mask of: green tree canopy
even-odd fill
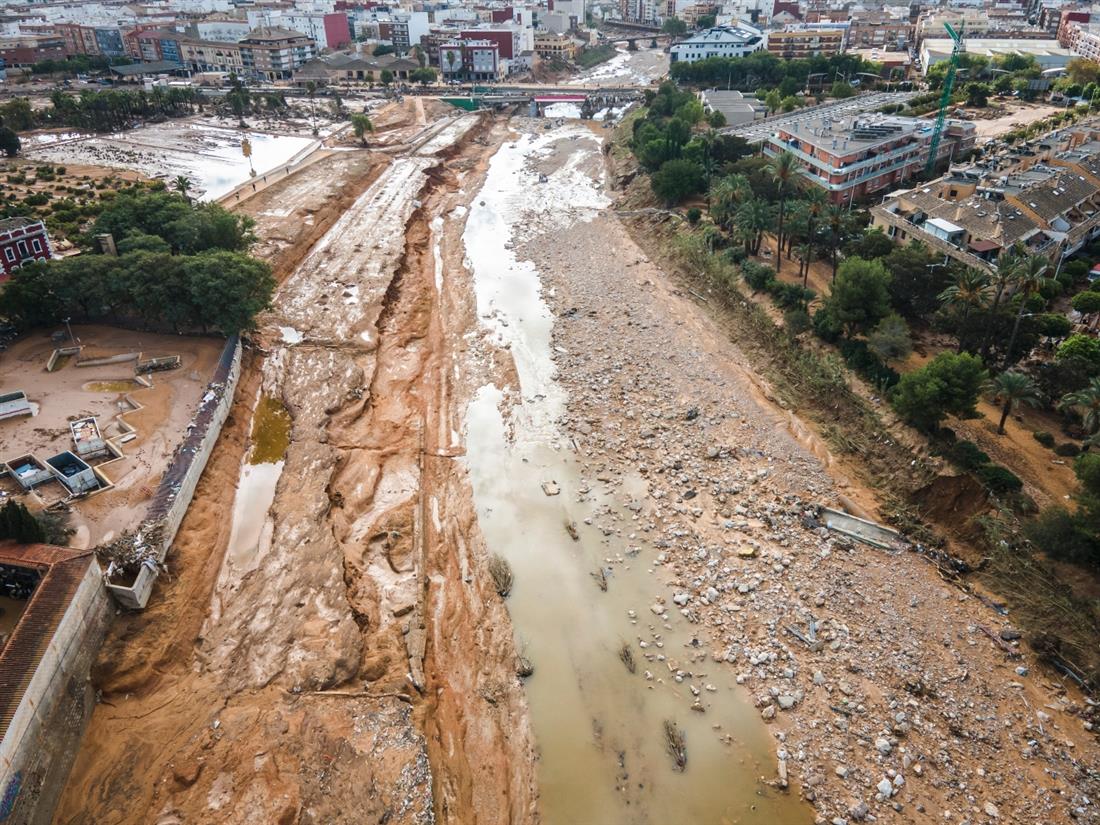
[[[0,125],[0,151],[7,157],[14,157],[21,151],[21,140],[13,129]]]
[[[964,416],[973,414],[976,403],[986,379],[986,373],[980,358],[968,353],[958,354],[942,353],[922,368],[903,375],[891,395],[891,402],[897,411],[906,421],[920,429],[930,431],[937,429],[943,418],[950,414]]]
[[[823,310],[838,324],[847,331],[849,336],[868,331],[891,312],[889,289],[891,277],[881,262],[864,260],[859,258],[848,258],[840,265],[837,275],[823,304]]]
[[[674,159],[666,162],[651,176],[651,185],[654,192],[661,200],[670,205],[678,203],[687,197],[704,190],[704,176],[703,169],[699,164],[683,159]]]
[[[686,23],[682,20],[676,17],[667,17],[663,23],[661,29],[663,33],[675,36],[681,36],[687,33],[688,28]]]
[[[111,200],[98,217],[92,234],[111,233],[118,244],[131,234],[153,235],[164,239],[177,254],[194,254],[208,249],[247,250],[255,240],[252,230],[254,223],[250,217],[229,212],[218,205],[210,203],[192,204],[180,195],[162,191],[158,192],[145,190],[121,194]]]

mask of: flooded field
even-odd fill
[[[596,136],[575,123],[507,144],[494,157],[483,189],[470,214],[464,239],[477,293],[479,318],[514,357],[520,386],[516,396],[491,385],[483,387],[467,411],[467,459],[480,525],[490,550],[508,559],[516,579],[508,604],[520,649],[535,667],[526,687],[539,759],[540,806],[547,825],[578,823],[798,823],[810,821],[798,801],[760,781],[775,774],[771,739],[729,670],[711,661],[707,647],[673,606],[653,603],[660,551],[640,532],[606,533],[593,526],[595,516],[613,514],[629,523],[629,505],[586,474],[557,423],[568,400],[556,379],[551,338],[553,318],[543,298],[541,276],[532,263],[518,259],[511,245],[532,239],[531,215],[543,215],[541,228],[566,232],[574,222],[588,220],[606,206]],[[666,735],[666,723],[683,734],[683,753],[674,754]],[[638,500],[647,494],[641,477],[632,480],[625,493]],[[550,162],[557,167],[542,186],[529,185]]]
[[[179,175],[187,176],[195,187],[194,194],[204,200],[217,199],[250,178],[250,162],[242,151],[242,143],[246,138],[251,146],[251,168],[259,176],[291,162],[315,145],[316,141],[307,137],[266,133],[192,121],[179,120],[145,126],[126,132],[104,135],[84,134],[75,132],[36,135],[28,139],[24,154],[33,159],[57,163],[78,163],[134,170],[146,175],[170,180]]]

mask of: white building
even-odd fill
[[[993,39],[967,38],[965,42],[967,54],[991,58],[1012,55],[1029,55],[1035,58],[1038,65],[1043,70],[1064,68],[1075,55],[1071,50],[1062,47],[1057,40]],[[921,62],[922,70],[925,74],[931,66],[950,59],[954,43],[949,39],[925,39],[921,46]]]
[[[766,47],[767,39],[765,34],[759,30],[744,24],[733,26],[719,26],[698,33],[672,46],[670,52],[670,63],[680,62],[689,63],[714,57],[729,58],[740,58]]]

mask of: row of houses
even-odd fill
[[[884,28],[873,38],[861,37],[855,40],[850,22],[791,24],[779,30],[766,31],[744,24],[720,26],[696,33],[672,46],[671,62],[691,62],[717,57],[743,57],[756,51],[765,50],[783,59],[801,59],[856,50],[872,61],[889,63],[890,55],[898,55],[904,65],[908,63],[908,52],[897,50],[906,43],[896,29]],[[1077,55],[1054,39],[967,38],[967,53],[993,58],[1010,54],[1023,54],[1032,56],[1043,70],[1062,69]],[[954,43],[946,38],[925,38],[920,47],[920,64],[923,71],[940,62],[950,59]],[[1100,57],[1100,35],[1098,33],[1096,54]]]
[[[1070,129],[1018,151],[1007,150],[1000,155],[974,163],[952,167],[945,176],[921,186],[893,192],[871,210],[873,222],[898,242],[920,241],[969,266],[993,272],[1001,255],[1019,243],[1030,253],[1048,257],[1054,267],[1100,236],[1100,132],[1090,129]]]

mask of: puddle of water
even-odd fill
[[[253,416],[251,435],[252,448],[247,461],[252,465],[273,464],[281,461],[289,444],[291,424],[291,417],[285,406],[278,399],[268,396],[261,396]]]
[[[299,343],[304,339],[303,334],[292,326],[280,326],[279,328],[282,342],[291,345]]]
[[[775,777],[775,758],[770,737],[758,714],[736,686],[732,669],[710,661],[710,645],[692,634],[703,634],[672,609],[668,622],[650,611],[656,595],[672,596],[651,568],[658,552],[645,537],[604,533],[584,523],[612,498],[588,492],[579,462],[565,448],[556,422],[564,408],[565,393],[554,377],[550,335],[553,318],[541,295],[539,274],[531,262],[518,261],[509,247],[518,225],[536,208],[567,211],[585,201],[597,206],[593,178],[570,176],[571,187],[555,187],[553,177],[568,174],[574,163],[551,176],[550,186],[528,187],[524,160],[576,132],[568,126],[531,140],[504,146],[492,160],[485,185],[470,214],[464,238],[477,296],[479,318],[512,348],[520,384],[519,400],[493,386],[482,387],[467,411],[467,459],[480,526],[491,551],[506,556],[516,575],[508,605],[519,643],[536,668],[526,687],[539,760],[540,807],[545,825],[665,825],[669,823],[809,823],[813,819],[796,798],[764,786],[758,777]],[[676,771],[662,731],[666,720],[674,721],[686,734],[687,767]],[[637,666],[632,674],[618,656],[624,642],[629,645]],[[592,573],[610,569],[607,592],[601,592]],[[574,141],[572,153],[597,152],[595,142]],[[627,492],[645,501],[644,480],[636,479]],[[692,711],[695,687],[706,712]],[[542,484],[553,481],[561,492],[547,496]],[[576,523],[579,541],[571,539],[565,525]],[[678,683],[677,670],[691,674]]]
[[[92,381],[85,383],[82,387],[83,390],[90,392],[117,393],[130,391],[144,387],[135,381],[128,379],[122,379],[120,380],[114,380]]]
[[[268,517],[284,462],[280,460],[274,463],[243,464],[234,501],[232,527],[226,557],[230,572],[237,577],[242,576],[257,566],[262,553],[261,547],[270,543],[273,522]]]

